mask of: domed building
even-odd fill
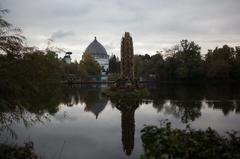
[[[103,46],[102,44],[97,41],[96,37],[95,37],[93,42],[90,43],[86,49],[84,53],[88,53],[92,55],[93,57],[98,63],[101,66],[102,70],[102,75],[106,75],[107,70],[108,72],[109,62],[109,56],[106,51],[106,50]]]

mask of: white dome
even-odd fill
[[[104,48],[102,44],[97,41],[96,36],[94,40],[94,41],[88,45],[88,46],[85,51],[85,53],[89,53],[93,55],[94,56],[108,56],[108,55],[105,48]]]

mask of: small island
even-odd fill
[[[140,99],[145,98],[150,95],[149,94],[148,90],[142,86],[139,86],[139,80],[134,77],[133,56],[134,58],[133,42],[132,37],[131,37],[129,32],[125,32],[124,36],[122,37],[121,46],[121,77],[117,80],[115,81],[114,85],[110,86],[110,87],[103,90],[102,94],[110,98],[115,99]]]
[[[102,95],[106,96],[112,99],[140,99],[138,100],[145,98],[149,96],[149,92],[146,88],[132,89],[122,89],[114,87],[110,87],[110,88],[105,89],[102,91]]]

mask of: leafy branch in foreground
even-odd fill
[[[5,20],[3,17],[4,14],[8,13],[8,10],[4,9],[0,9],[0,52],[2,52],[8,54],[18,54],[21,50],[23,47],[23,42],[25,39],[25,37],[21,35],[21,30],[20,28],[16,28],[12,26],[12,24]]]
[[[197,130],[191,129],[189,125],[184,130],[177,129],[173,129],[170,122],[165,121],[161,123],[161,127],[153,126],[145,126],[141,131],[141,137],[145,153],[141,157],[141,159],[166,159],[164,158],[173,159],[177,158],[184,159],[240,159],[240,153],[239,149],[240,145],[240,136],[235,132],[228,132],[226,138],[225,136],[221,136],[214,130],[210,128],[206,130]]]

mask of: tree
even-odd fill
[[[109,60],[109,73],[120,73],[120,62],[118,58],[114,55],[112,55]]]
[[[140,78],[142,75],[142,74],[144,67],[144,63],[145,63],[142,57],[140,56],[142,55],[134,55],[134,75],[136,78]]]
[[[181,62],[181,69],[183,74],[183,71],[185,75],[183,79],[197,79],[202,76],[203,72],[203,68],[202,67],[203,61],[202,61],[200,52],[201,48],[197,43],[196,45],[194,41],[188,42],[188,40],[182,40],[180,43],[179,49],[177,53],[176,52],[177,59],[178,57]]]
[[[234,59],[231,73],[231,77],[236,80],[239,80],[240,78],[240,46],[236,46],[235,49],[235,54],[234,52],[235,56]]]
[[[152,58],[150,55],[146,54],[144,55],[134,55],[134,73],[136,78],[140,78],[141,77],[145,79],[149,78],[149,75],[152,74],[156,75],[156,71],[158,63],[159,62],[163,59],[162,58],[160,54],[153,55]]]
[[[64,75],[69,76],[67,75],[71,74],[77,77],[81,77],[82,79],[86,78],[87,74],[88,73],[84,70],[83,69],[80,64],[76,61],[73,63],[68,64],[64,62],[62,62],[62,63],[64,70]]]
[[[23,42],[25,38],[25,37],[21,35],[21,29],[13,27],[12,24],[11,24],[4,19],[3,20],[3,15],[9,12],[5,9],[0,9],[0,51],[7,54],[8,55],[15,55],[15,56],[20,53],[20,52],[23,47]]]
[[[92,55],[88,53],[84,53],[84,54],[81,61],[80,60],[80,65],[83,69],[84,70],[86,71],[88,75],[100,75],[101,71],[101,67],[100,66],[95,60],[92,56]]]
[[[179,45],[175,46],[171,52],[172,54],[168,57],[166,59],[166,68],[168,73],[169,71],[169,77],[172,79],[193,80],[197,80],[195,79],[203,78],[204,72],[203,61],[200,53],[201,47],[193,41],[189,42],[188,40],[182,40]]]
[[[209,50],[206,56],[206,68],[207,72],[206,74],[208,78],[213,79],[223,79],[225,80],[230,79],[231,72],[233,63],[234,63],[234,58],[235,56],[234,49],[228,46],[229,45],[225,45],[221,48],[216,47],[213,51],[211,50]]]
[[[161,54],[158,53],[152,56],[151,56],[147,54],[143,55],[134,55],[134,69],[135,77],[138,78],[142,77],[143,78],[146,80],[148,80],[150,77],[152,81],[152,78],[165,78],[164,65],[164,60]]]

